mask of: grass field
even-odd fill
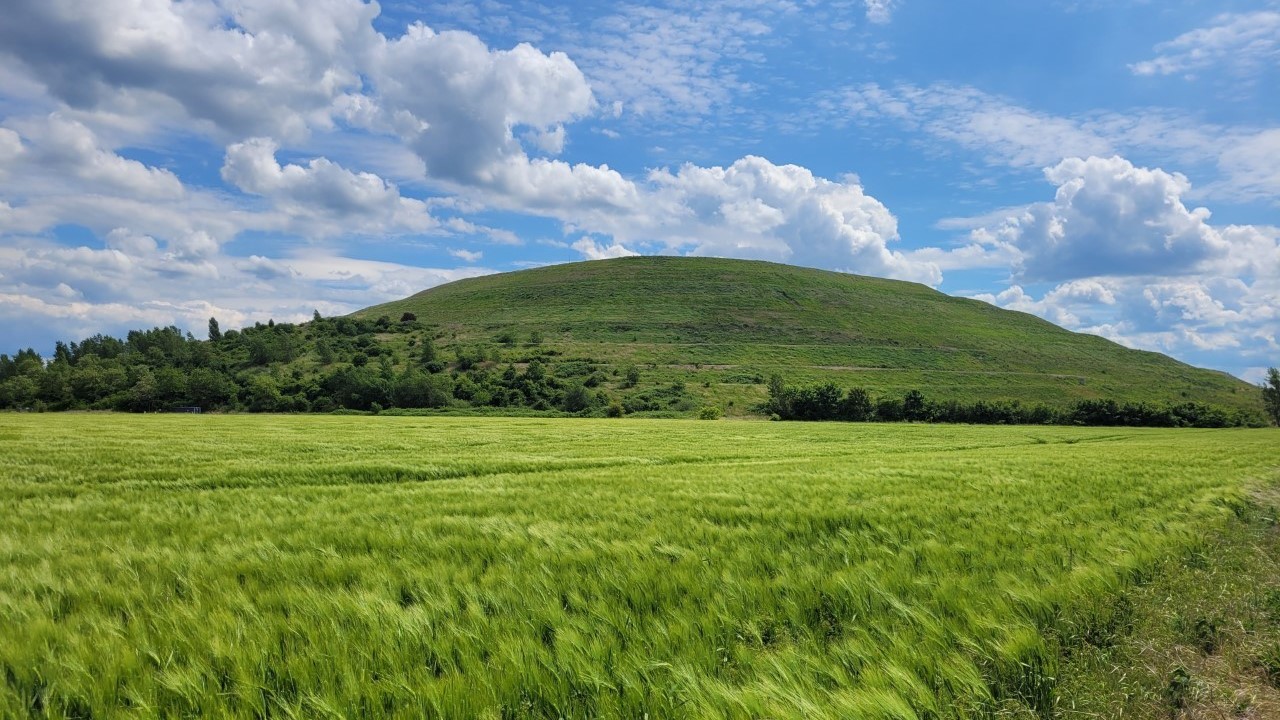
[[[1053,715],[1063,649],[1104,642],[1117,628],[1117,593],[1240,512],[1251,487],[1272,483],[1280,472],[1275,432],[614,420],[285,416],[139,416],[63,414],[0,417],[0,717],[686,717],[923,718]]]

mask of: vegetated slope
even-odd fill
[[[1128,349],[1101,337],[1071,332],[1034,316],[944,294],[919,284],[761,262],[705,258],[636,257],[559,265],[458,281],[355,314],[366,317],[415,315],[420,323],[440,328],[440,344],[492,343],[500,336],[523,345],[536,332],[544,350],[615,366],[633,364],[646,368],[648,380],[682,380],[703,387],[708,402],[763,398],[763,388],[749,385],[777,372],[791,382],[831,381],[891,395],[918,388],[931,399],[1014,400],[1062,406],[1085,398],[1177,403],[1193,401],[1252,411],[1259,407],[1256,389],[1224,373],[1197,368],[1160,354]]]

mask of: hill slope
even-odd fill
[[[437,329],[437,345],[499,344],[597,363],[607,369],[635,365],[643,370],[646,383],[682,381],[707,401],[741,409],[765,397],[761,379],[777,372],[793,383],[833,380],[844,387],[860,386],[881,394],[920,389],[932,399],[1003,399],[1063,406],[1082,399],[1170,402],[1194,401],[1247,410],[1258,408],[1257,390],[1224,373],[1192,367],[1161,354],[1128,349],[1100,337],[1070,332],[1036,317],[944,294],[918,284],[760,262],[703,258],[638,257],[560,265],[459,281],[355,313],[359,317],[416,315],[418,322]],[[536,334],[542,336],[536,347],[527,341]]]

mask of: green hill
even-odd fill
[[[346,316],[297,324],[272,322],[221,332],[211,320],[210,340],[198,340],[175,327],[130,332],[123,340],[102,335],[59,345],[52,359],[31,350],[0,356],[0,409],[112,409],[150,412],[178,407],[265,412],[420,410],[459,412],[683,415],[758,415],[766,404],[783,418],[857,419],[1211,426],[1263,422],[1259,390],[1224,373],[1195,368],[1156,353],[1129,350],[1102,338],[1069,332],[1039,318],[940,293],[921,285],[761,262],[700,258],[641,257],[560,265],[459,281]],[[785,387],[768,388],[776,375]]]
[[[1101,337],[1071,332],[1036,317],[968,299],[952,297],[918,284],[754,261],[669,257],[635,257],[552,266],[458,281],[354,314],[362,318],[416,316],[417,323],[434,328],[439,347],[485,345],[509,348],[500,359],[525,359],[536,353],[598,365],[614,390],[617,369],[637,365],[645,384],[681,382],[702,401],[740,412],[765,398],[762,380],[777,372],[794,384],[833,381],[844,387],[861,386],[884,396],[919,389],[932,400],[1003,400],[1064,406],[1086,399],[1175,403],[1195,401],[1252,412],[1258,409],[1257,389],[1225,373],[1197,368],[1157,353],[1127,349]]]

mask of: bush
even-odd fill
[[[703,406],[698,413],[698,419],[703,420],[716,420],[722,418],[722,411],[717,406]]]
[[[614,401],[607,408],[605,412],[607,418],[619,418],[624,416],[624,408],[620,402]]]

